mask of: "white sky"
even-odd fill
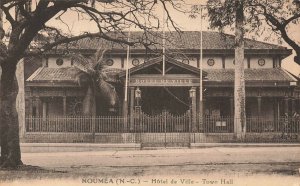
[[[73,34],[77,34],[88,31],[97,31],[96,25],[88,21],[82,21],[78,22],[76,13],[69,13],[62,16],[63,20],[67,23]],[[200,31],[200,19],[199,15],[196,19],[192,19],[187,15],[183,14],[176,11],[171,11],[172,18],[173,18],[183,31]],[[300,66],[293,62],[293,55],[283,60],[282,67],[286,69],[292,73],[296,75],[300,74]],[[288,32],[297,43],[300,43],[300,36],[299,32],[300,28],[300,25],[295,25],[288,30]],[[68,27],[53,18],[48,24],[58,26],[64,31],[68,31]],[[191,4],[205,4],[206,0],[186,0],[186,3]],[[206,17],[203,21],[203,30],[205,31],[209,30],[209,24]],[[260,41],[269,42],[273,44],[279,44],[273,41],[264,41],[265,36],[260,36],[262,37],[255,38]],[[157,11],[158,16],[162,18],[162,7],[158,7],[156,13]],[[290,48],[286,43],[283,43],[283,46]],[[233,33],[229,31],[226,32],[233,34]],[[136,28],[132,28],[133,31]],[[7,23],[6,25],[5,24],[7,30]]]

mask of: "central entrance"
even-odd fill
[[[130,119],[129,122],[130,130],[132,131],[136,130],[140,135],[140,139],[142,147],[162,147],[181,146],[188,147],[190,144],[190,133],[198,130],[197,119],[197,105],[197,88],[200,84],[200,70],[194,66],[188,65],[171,58],[166,58],[165,67],[165,72],[163,75],[162,64],[162,57],[152,59],[140,65],[131,68],[128,75],[128,83],[129,95],[125,95],[129,98],[128,102],[124,101],[124,115],[128,115]],[[120,74],[121,81],[122,79],[125,84],[125,71]],[[204,72],[202,74],[204,78],[208,74]]]
[[[163,111],[167,111],[172,114],[177,115],[181,115],[187,112],[190,108],[189,88],[185,87],[142,87],[141,90],[143,94],[141,96],[141,108],[143,112],[149,115],[156,115],[162,113]]]
[[[181,115],[174,115],[163,109],[162,113],[155,115],[148,115],[144,113],[141,113],[138,118],[138,124],[141,128],[140,134],[141,136],[140,140],[142,148],[149,147],[190,147],[191,119],[191,115],[189,111]]]

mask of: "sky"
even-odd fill
[[[60,21],[53,19],[46,24],[54,26],[58,26],[65,32],[69,32],[71,29],[71,33],[76,35],[87,31],[96,32],[97,28],[95,24],[93,24],[89,21],[82,21],[78,22],[78,18],[76,13],[69,12],[63,15],[62,20],[67,24],[64,24]],[[170,8],[170,13],[173,19],[180,26],[181,30],[186,31],[200,31],[200,16],[194,19],[190,18],[188,14],[184,14],[174,10]],[[295,75],[300,75],[300,66],[296,64],[293,60],[293,54],[287,58],[283,60],[282,67]],[[289,35],[298,43],[300,44],[300,25],[296,25],[288,29]],[[192,5],[205,5],[207,0],[185,0],[186,3]],[[203,23],[202,30],[205,31],[209,31],[209,23],[206,15],[203,19]],[[156,12],[157,16],[162,19],[163,15],[162,6],[157,5]],[[256,37],[256,40],[260,41],[267,42],[274,44],[279,44],[273,41],[277,38],[269,41],[264,41],[265,36],[263,35],[260,37]],[[282,45],[288,48],[292,48],[283,41]],[[227,28],[226,33],[235,34]],[[105,7],[101,7],[103,12]],[[136,30],[136,28],[131,28],[131,30]],[[8,25],[6,24],[6,30]],[[205,9],[204,12],[205,15]]]

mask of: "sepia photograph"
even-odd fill
[[[268,186],[300,186],[300,0],[0,0],[0,186],[80,186],[84,185],[121,186]]]

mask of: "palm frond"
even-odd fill
[[[102,49],[104,48],[99,48],[94,55],[93,62],[94,69],[100,71],[105,68],[104,56],[107,51],[107,49],[106,48]]]
[[[96,74],[95,73],[95,72],[92,62],[90,62],[87,58],[80,54],[70,54],[70,57],[73,62],[73,65],[82,71],[88,73],[90,75]]]
[[[107,50],[108,49],[104,48],[105,49],[99,48],[95,54],[95,58],[97,63],[99,63],[103,61],[104,55],[107,51]]]
[[[111,105],[116,105],[118,101],[118,95],[116,91],[114,86],[109,83],[105,81],[99,81],[98,83],[97,81],[96,87],[98,91],[96,92],[99,93],[101,97],[105,98]]]

